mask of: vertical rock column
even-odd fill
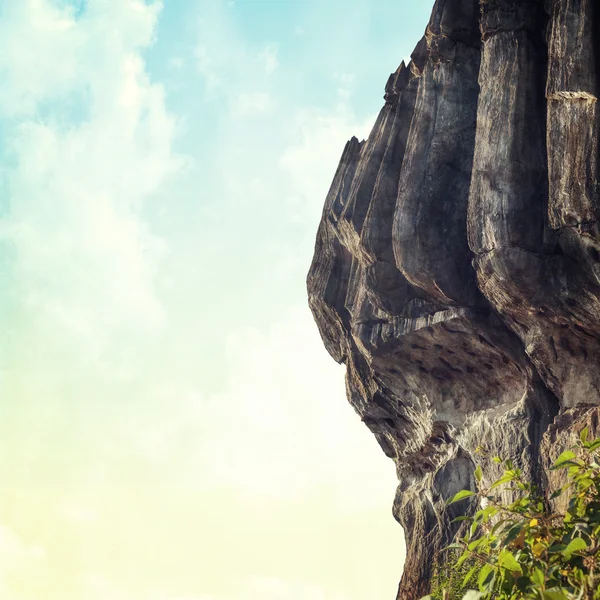
[[[549,220],[552,228],[578,227],[598,240],[598,218],[600,191],[598,160],[598,135],[599,125],[598,92],[599,83],[598,78],[599,17],[600,11],[597,0],[552,0],[550,4],[549,57],[547,89],[548,115]]]
[[[511,260],[519,262],[519,256],[525,253],[536,254],[542,252],[546,203],[545,108],[544,89],[546,57],[542,34],[545,15],[542,1],[526,2],[519,0],[495,1],[482,3],[482,36],[484,42],[479,80],[481,87],[477,119],[477,135],[470,195],[468,218],[469,242],[479,265],[487,258],[512,254]]]
[[[391,75],[386,88],[386,102],[381,110],[361,152],[361,157],[351,184],[347,192],[347,199],[338,223],[338,234],[342,242],[355,257],[364,265],[370,259],[364,255],[360,239],[366,217],[370,207],[377,179],[397,120],[396,108],[409,79],[409,72],[403,62],[397,71]],[[389,173],[390,178],[395,176]],[[396,177],[400,174],[398,169]]]
[[[443,305],[473,305],[475,288],[466,233],[466,217],[476,126],[480,51],[479,14],[479,0],[437,0],[426,33],[428,55],[421,78],[399,186],[393,229],[393,246],[397,265],[409,282],[421,290],[426,298]]]
[[[347,353],[346,332],[349,326],[350,317],[345,308],[345,302],[351,270],[352,257],[346,249],[342,246],[334,232],[334,227],[343,208],[346,195],[345,190],[349,186],[356,171],[363,144],[353,137],[346,145],[325,202],[322,219],[318,229],[314,255],[307,281],[309,305],[313,313],[326,349],[337,362],[344,362]]]
[[[469,244],[476,257],[474,263],[480,289],[515,330],[536,311],[535,298],[543,272],[543,266],[540,256],[543,251],[547,200],[547,170],[545,134],[545,96],[546,50],[543,40],[545,16],[542,0],[523,2],[519,0],[495,0],[482,3],[482,29],[483,48],[479,80],[481,87],[478,110],[476,142],[467,223]]]
[[[414,295],[409,284],[396,266],[392,248],[392,223],[397,197],[400,174],[405,154],[408,136],[413,116],[417,90],[421,74],[413,60],[408,68],[402,64],[395,78],[391,77],[386,88],[385,102],[394,109],[394,118],[386,148],[375,183],[371,201],[361,233],[361,245],[366,261],[365,273],[367,294],[372,304],[380,310],[391,316],[400,314],[407,303]]]

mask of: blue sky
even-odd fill
[[[304,283],[324,198],[345,142],[351,135],[366,136],[381,105],[386,78],[411,51],[424,29],[430,7],[407,2],[375,1],[338,2],[90,0],[76,3],[54,0],[0,1],[0,189],[2,193],[0,231],[2,342],[0,346],[0,471],[0,595],[8,600],[359,600],[394,595],[403,553],[402,532],[390,516],[395,483],[393,466],[344,400],[343,370],[326,355],[307,307]]]

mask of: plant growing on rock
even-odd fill
[[[475,496],[479,498],[481,508],[472,516],[463,516],[456,520],[469,522],[464,536],[447,549],[460,554],[453,567],[459,571],[467,563],[474,563],[459,584],[441,592],[443,600],[459,600],[467,587],[474,587],[464,598],[491,600],[600,600],[600,455],[600,438],[588,442],[588,431],[585,427],[576,446],[562,453],[555,462],[552,470],[565,470],[566,484],[547,498],[541,495],[536,487],[523,479],[521,471],[508,460],[504,461],[497,457],[492,460],[504,466],[503,476],[488,487],[482,486],[483,476],[481,467],[476,468],[475,477],[480,486],[478,493],[466,490],[461,491],[450,500],[450,504]],[[511,504],[502,504],[496,494],[502,488],[510,490],[516,499]],[[561,495],[560,504],[565,507],[565,511],[553,511],[552,507]]]

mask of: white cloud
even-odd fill
[[[8,585],[8,578],[15,574],[24,574],[29,577],[33,575],[35,571],[44,561],[46,557],[44,548],[35,544],[28,544],[13,531],[5,526],[0,526],[0,593],[3,598],[10,598],[10,589]]]
[[[277,68],[279,63],[278,62],[277,53],[278,55],[278,48],[273,45],[268,45],[260,52],[259,57],[263,64],[264,69],[267,74],[273,73]]]
[[[253,494],[293,497],[302,492],[322,486],[334,486],[349,510],[379,502],[386,492],[391,496],[394,486],[394,464],[384,457],[372,436],[346,402],[342,368],[328,359],[308,308],[299,307],[289,310],[284,320],[272,324],[266,332],[251,328],[232,333],[228,340],[229,354],[228,363],[232,374],[230,383],[223,393],[209,399],[205,421],[212,423],[217,434],[206,440],[201,453],[216,477]],[[357,493],[356,481],[361,481],[363,494]]]
[[[337,93],[339,98],[343,100],[348,100],[352,94],[354,82],[356,77],[355,73],[334,73],[334,80],[338,86]]]
[[[222,78],[219,74],[219,68],[217,62],[206,46],[200,43],[195,50],[195,55],[197,63],[197,68],[200,74],[205,78],[208,91],[213,92],[219,88],[222,82]]]
[[[196,52],[198,67],[211,99],[218,99],[221,115],[241,117],[267,115],[270,125],[257,134],[255,119],[247,119],[243,125],[239,119],[224,118],[219,124],[219,141],[215,154],[223,159],[220,167],[225,185],[236,188],[237,192],[226,196],[236,196],[254,207],[256,217],[265,206],[272,213],[269,202],[272,197],[283,218],[289,221],[309,222],[315,228],[314,215],[320,215],[323,202],[345,144],[352,136],[367,137],[374,120],[373,115],[358,120],[348,101],[357,75],[347,71],[334,72],[331,78],[338,87],[337,104],[324,108],[311,107],[294,91],[297,77],[286,69],[274,69],[278,48],[274,45],[265,46],[258,53],[237,34],[234,22],[218,3],[208,2],[199,28]],[[250,183],[258,177],[267,183],[259,189],[250,189]],[[231,177],[231,163],[236,163],[235,177]],[[281,169],[278,173],[271,167],[278,163]]]
[[[272,109],[276,103],[275,89],[267,90],[272,83],[272,75],[278,70],[278,47],[274,44],[267,44],[259,50],[244,42],[237,33],[229,14],[221,2],[208,1],[203,7],[203,12],[198,27],[198,41],[195,50],[197,68],[205,83],[209,98],[217,98],[226,105],[233,114],[240,115],[263,113]]]
[[[269,94],[262,92],[255,92],[251,93],[241,93],[233,103],[233,113],[238,116],[258,115],[267,113],[271,111],[275,108],[276,104],[274,100]]]
[[[298,209],[314,215],[319,214],[338,162],[346,142],[355,135],[359,139],[366,139],[374,121],[374,116],[369,116],[360,123],[343,102],[332,113],[314,109],[300,110],[290,127],[293,141],[281,154],[280,165],[290,179],[290,186],[295,192],[295,205]]]
[[[10,212],[0,228],[1,239],[16,250],[11,285],[21,307],[31,315],[31,328],[42,322],[84,342],[85,352],[97,357],[112,334],[159,327],[164,317],[153,286],[164,245],[150,231],[141,215],[144,203],[182,164],[171,149],[176,123],[166,110],[162,86],[150,82],[140,51],[151,43],[160,3],[148,4],[135,0],[90,2],[83,16],[77,19],[67,9],[59,10],[48,0],[26,0],[9,5],[0,24],[2,47],[0,66],[7,79],[0,93],[0,111],[7,139],[9,167],[4,171],[10,191]]]
[[[80,91],[83,71],[87,69],[90,79],[94,79],[99,67],[109,68],[114,57],[129,51],[136,51],[150,44],[161,3],[146,4],[138,0],[124,0],[120,2],[101,0],[89,3],[84,19],[76,20],[70,10],[58,8],[55,4],[46,0],[23,0],[9,3],[3,9],[3,17],[0,23],[0,37],[2,41],[3,51],[0,57],[0,68],[5,78],[0,95],[0,108],[3,113],[13,115],[33,115],[41,102],[58,98],[74,91]]]

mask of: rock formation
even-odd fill
[[[473,509],[468,504],[446,507],[446,500],[462,488],[475,489],[472,473],[477,463],[491,479],[499,473],[487,456],[509,457],[546,490],[558,485],[547,466],[585,425],[600,436],[600,195],[599,152],[600,4],[595,0],[437,0],[425,33],[406,66],[403,62],[385,86],[385,103],[367,141],[348,141],[326,200],[308,280],[309,303],[329,354],[346,365],[347,399],[396,465],[399,483],[393,509],[406,534],[407,558],[397,598],[415,600],[426,594],[440,549],[452,540],[460,524],[449,523],[458,512]]]

